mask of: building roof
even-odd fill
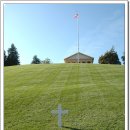
[[[89,59],[94,59],[94,58],[88,55],[84,54],[80,52],[78,52],[74,54],[64,59],[64,60],[69,59],[77,59],[79,53],[79,59],[86,59],[91,58]]]

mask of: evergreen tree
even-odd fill
[[[111,51],[107,51],[104,55],[100,56],[98,62],[101,64],[121,64],[121,62],[120,62],[118,57],[117,52],[116,53],[113,46],[110,50]]]
[[[32,62],[30,63],[33,64],[41,64],[41,61],[37,56],[36,54],[33,58]]]
[[[16,65],[20,65],[19,56],[17,49],[12,42],[11,46],[12,47],[8,49],[8,53],[7,62],[8,66]]]
[[[4,49],[4,66],[7,66],[8,65],[7,60],[6,51]]]

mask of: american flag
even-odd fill
[[[77,18],[75,19],[79,18],[79,14],[77,12],[74,16],[74,18]]]

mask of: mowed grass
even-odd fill
[[[57,125],[57,115],[52,115],[50,110],[57,110],[58,104],[62,104],[62,108],[69,110],[69,113],[63,116],[62,120],[63,122],[62,130],[124,130],[125,118],[125,106],[124,108],[125,102],[124,94],[125,90],[124,81],[125,83],[124,74],[124,65],[107,65],[85,64],[53,64],[47,65],[41,64],[39,65],[27,65],[8,67],[4,67],[4,124],[5,130],[61,130]]]

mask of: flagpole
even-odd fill
[[[77,38],[78,50],[78,64],[79,62],[79,14],[77,13],[78,14],[77,21]]]
[[[76,49],[78,49],[77,58],[77,63],[79,63],[79,14],[77,12],[74,17],[75,18],[77,19],[77,44],[78,48]]]

